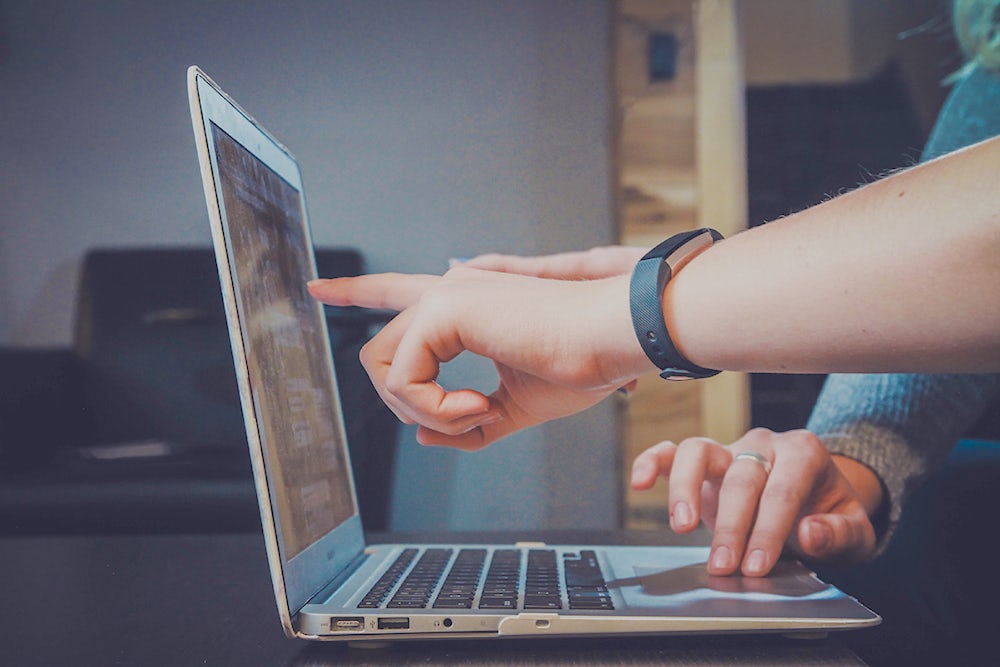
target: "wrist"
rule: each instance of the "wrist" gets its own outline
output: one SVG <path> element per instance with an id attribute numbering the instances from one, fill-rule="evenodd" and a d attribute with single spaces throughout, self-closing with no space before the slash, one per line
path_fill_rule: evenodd
<path id="1" fill-rule="evenodd" d="M 590 303 L 590 313 L 596 303 L 602 308 L 600 314 L 595 320 L 600 327 L 594 338 L 593 358 L 610 385 L 622 386 L 644 375 L 658 370 L 640 346 L 633 328 L 630 307 L 630 274 L 624 274 L 589 283 L 597 292 Z"/>
<path id="2" fill-rule="evenodd" d="M 881 509 L 885 495 L 882 483 L 879 477 L 871 468 L 857 460 L 843 455 L 832 454 L 831 458 L 838 469 L 854 490 L 864 506 L 869 517 L 875 517 Z"/>
<path id="3" fill-rule="evenodd" d="M 670 380 L 702 379 L 718 374 L 719 370 L 695 363 L 679 349 L 670 330 L 674 318 L 668 317 L 670 300 L 668 292 L 672 280 L 696 257 L 723 238 L 719 232 L 710 228 L 702 228 L 673 235 L 653 248 L 640 259 L 633 270 L 630 286 L 630 305 L 634 331 L 641 347 L 649 358 L 661 371 L 661 377 Z"/>

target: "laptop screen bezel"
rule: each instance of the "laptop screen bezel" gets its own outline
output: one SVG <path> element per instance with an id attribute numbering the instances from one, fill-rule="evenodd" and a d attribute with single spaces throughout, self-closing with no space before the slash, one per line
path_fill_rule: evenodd
<path id="1" fill-rule="evenodd" d="M 263 531 L 276 599 L 286 632 L 293 634 L 292 616 L 362 552 L 365 545 L 353 477 L 348 464 L 345 473 L 350 482 L 353 513 L 348 519 L 298 553 L 288 557 L 281 536 L 281 524 L 268 479 L 266 445 L 254 403 L 245 342 L 245 327 L 238 299 L 239 287 L 235 267 L 231 265 L 233 256 L 212 135 L 212 125 L 217 126 L 294 188 L 300 194 L 302 229 L 308 247 L 312 247 L 300 169 L 292 155 L 197 67 L 191 67 L 188 74 L 190 103 L 223 298 L 261 515 Z M 346 449 L 346 437 L 341 412 L 330 405 L 331 415 L 339 440 Z M 332 352 L 325 346 L 326 359 L 318 359 L 316 363 L 327 363 L 331 370 L 334 396 L 337 390 Z M 320 327 L 326 332 L 326 323 L 321 304 L 315 304 Z M 311 276 L 316 277 L 315 258 L 310 255 L 307 259 Z M 344 451 L 344 461 L 349 462 L 348 452 Z"/>

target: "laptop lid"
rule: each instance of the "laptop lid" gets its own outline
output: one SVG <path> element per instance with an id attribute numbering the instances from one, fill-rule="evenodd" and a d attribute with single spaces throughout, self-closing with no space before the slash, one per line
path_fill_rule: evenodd
<path id="1" fill-rule="evenodd" d="M 363 551 L 364 539 L 351 472 L 331 350 L 322 306 L 307 293 L 306 282 L 317 277 L 300 170 L 293 156 L 196 66 L 188 70 L 189 101 L 255 480 L 269 564 L 281 619 L 287 633 L 292 631 L 291 616 Z"/>

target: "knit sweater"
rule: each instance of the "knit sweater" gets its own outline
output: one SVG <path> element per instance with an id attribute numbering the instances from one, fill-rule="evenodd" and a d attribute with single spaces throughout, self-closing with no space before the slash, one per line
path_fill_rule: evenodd
<path id="1" fill-rule="evenodd" d="M 818 435 L 831 453 L 848 456 L 867 465 L 880 477 L 885 495 L 886 522 L 880 529 L 880 549 L 888 541 L 908 495 L 930 471 L 941 464 L 955 444 L 1000 393 L 1000 374 L 835 374 L 828 377 L 806 427 Z M 1000 74 L 974 69 L 953 88 L 941 111 L 922 156 L 924 161 L 1000 134 Z"/>

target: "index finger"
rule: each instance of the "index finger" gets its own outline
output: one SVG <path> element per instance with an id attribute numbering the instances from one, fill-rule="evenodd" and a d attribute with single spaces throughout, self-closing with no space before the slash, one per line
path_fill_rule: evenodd
<path id="1" fill-rule="evenodd" d="M 442 280 L 441 276 L 420 274 L 383 273 L 350 277 L 312 280 L 307 284 L 308 290 L 313 297 L 323 303 L 336 306 L 357 306 L 368 308 L 401 311 L 416 303 L 425 292 Z"/>

